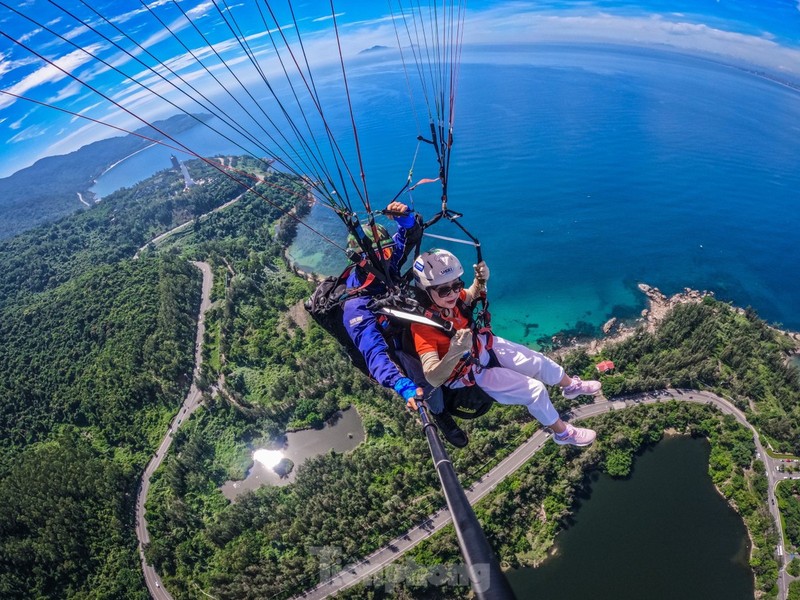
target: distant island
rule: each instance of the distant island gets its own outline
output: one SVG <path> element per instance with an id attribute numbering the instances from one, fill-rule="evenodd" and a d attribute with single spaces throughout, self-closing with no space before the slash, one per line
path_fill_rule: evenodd
<path id="1" fill-rule="evenodd" d="M 93 142 L 69 154 L 46 157 L 6 178 L 0 179 L 0 239 L 8 238 L 39 225 L 53 221 L 82 209 L 91 204 L 94 195 L 89 191 L 97 177 L 111 166 L 128 156 L 153 144 L 150 140 L 131 134 Z M 181 114 L 155 123 L 151 126 L 136 130 L 137 134 L 156 140 L 165 139 L 157 129 L 171 136 L 184 132 L 212 117 L 206 114 L 191 115 Z"/>
<path id="2" fill-rule="evenodd" d="M 373 46 L 362 50 L 358 53 L 361 54 L 372 53 L 372 52 L 389 50 L 390 48 L 388 46 L 380 45 L 375 45 Z"/>

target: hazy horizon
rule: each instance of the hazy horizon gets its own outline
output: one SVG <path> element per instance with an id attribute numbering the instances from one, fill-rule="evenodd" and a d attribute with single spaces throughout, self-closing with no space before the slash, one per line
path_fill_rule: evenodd
<path id="1" fill-rule="evenodd" d="M 159 2 L 133 8 L 109 2 L 96 8 L 101 17 L 71 6 L 67 10 L 84 19 L 82 24 L 43 0 L 28 0 L 19 4 L 19 15 L 7 9 L 0 11 L 0 26 L 8 37 L 0 38 L 0 89 L 50 106 L 46 106 L 0 94 L 0 120 L 3 144 L 0 177 L 6 177 L 46 156 L 66 154 L 96 140 L 122 135 L 119 131 L 82 119 L 81 115 L 131 131 L 181 111 L 160 99 L 132 79 L 169 98 L 174 104 L 189 112 L 204 112 L 197 104 L 182 96 L 144 66 L 163 68 L 153 61 L 164 63 L 213 99 L 222 95 L 215 82 L 198 64 L 198 59 L 221 79 L 227 76 L 216 51 L 246 83 L 257 76 L 233 38 L 225 32 L 213 3 L 183 1 L 184 9 L 197 25 L 204 25 L 206 39 L 213 43 L 213 52 L 181 14 Z M 784 0 L 765 7 L 750 2 L 671 2 L 652 0 L 645 2 L 469 2 L 464 28 L 464 62 L 487 59 L 480 54 L 501 43 L 508 49 L 505 56 L 493 52 L 492 60 L 514 60 L 514 45 L 602 43 L 638 48 L 655 47 L 704 56 L 730 64 L 770 70 L 800 84 L 800 2 Z M 388 9 L 349 1 L 337 3 L 335 15 L 347 68 L 368 61 L 396 60 L 396 52 L 358 54 L 374 46 L 398 47 L 397 35 Z M 329 4 L 305 5 L 297 20 L 315 74 L 337 63 Z M 263 29 L 255 24 L 245 33 L 266 74 L 278 73 Z M 287 32 L 295 28 L 285 13 L 276 13 L 275 18 Z M 234 7 L 242 23 L 253 7 L 243 4 Z M 43 54 L 63 71 L 37 58 L 30 50 Z M 178 37 L 174 37 L 148 10 L 158 15 Z M 107 100 L 78 82 L 85 82 L 107 96 Z M 130 40 L 148 48 L 152 58 Z"/>

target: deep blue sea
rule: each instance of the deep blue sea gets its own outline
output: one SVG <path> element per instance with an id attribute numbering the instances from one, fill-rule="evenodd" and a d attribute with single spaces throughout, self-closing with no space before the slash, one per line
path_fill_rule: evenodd
<path id="1" fill-rule="evenodd" d="M 563 330 L 598 328 L 611 317 L 633 317 L 644 308 L 644 298 L 635 285 L 643 281 L 669 294 L 687 287 L 712 290 L 719 299 L 755 308 L 764 319 L 800 331 L 800 92 L 742 69 L 675 53 L 614 47 L 539 47 L 482 53 L 467 59 L 461 67 L 449 201 L 450 207 L 464 213 L 463 224 L 480 238 L 492 274 L 489 287 L 495 329 L 499 334 L 529 344 Z M 414 155 L 417 131 L 407 94 L 396 73 L 374 70 L 356 73 L 351 82 L 356 92 L 355 108 L 373 207 L 386 203 L 403 184 Z M 168 166 L 171 150 L 153 147 L 115 168 L 97 183 L 102 195 Z M 342 254 L 302 227 L 291 252 L 299 266 L 325 273 L 335 272 L 345 263 Z M 308 221 L 316 228 L 342 240 L 345 231 L 329 208 L 316 207 Z M 219 144 L 199 126 L 186 139 L 187 145 L 204 153 L 238 151 L 229 144 Z M 437 188 L 428 185 L 413 196 L 414 207 L 427 216 L 439 208 Z M 415 166 L 414 178 L 434 177 L 437 173 L 424 146 Z M 450 247 L 471 265 L 475 252 L 465 246 Z M 455 235 L 451 225 L 436 230 L 437 234 Z"/>

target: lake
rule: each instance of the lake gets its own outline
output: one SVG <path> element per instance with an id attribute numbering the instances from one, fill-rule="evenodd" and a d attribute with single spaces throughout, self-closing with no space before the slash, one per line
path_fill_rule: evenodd
<path id="1" fill-rule="evenodd" d="M 283 439 L 271 445 L 269 450 L 280 450 L 283 455 L 294 463 L 294 469 L 285 477 L 281 478 L 275 472 L 258 461 L 254 461 L 244 480 L 228 481 L 221 488 L 224 495 L 230 500 L 247 491 L 256 489 L 264 485 L 287 485 L 294 482 L 297 468 L 308 459 L 328 452 L 332 450 L 341 453 L 352 450 L 366 439 L 361 419 L 355 408 L 350 407 L 329 420 L 322 429 L 308 429 L 286 433 Z"/>
<path id="2" fill-rule="evenodd" d="M 583 502 L 574 515 L 574 523 L 556 538 L 555 554 L 536 569 L 521 569 L 510 573 L 509 579 L 519 600 L 536 599 L 590 598 L 595 600 L 751 600 L 754 596 L 754 580 L 748 564 L 749 542 L 746 529 L 741 519 L 715 489 L 707 472 L 710 446 L 707 440 L 672 435 L 637 457 L 631 478 L 617 481 L 606 475 L 596 475 L 591 485 L 591 497 Z"/>

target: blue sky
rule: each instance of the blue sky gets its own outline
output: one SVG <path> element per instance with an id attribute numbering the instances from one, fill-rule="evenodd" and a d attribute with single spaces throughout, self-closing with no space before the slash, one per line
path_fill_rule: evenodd
<path id="1" fill-rule="evenodd" d="M 147 121 L 172 115 L 177 111 L 131 80 L 131 76 L 195 112 L 200 111 L 170 85 L 146 68 L 155 66 L 155 60 L 132 42 L 131 38 L 199 90 L 215 94 L 210 76 L 197 64 L 199 59 L 223 80 L 230 77 L 214 52 L 218 52 L 245 81 L 256 76 L 222 18 L 232 14 L 269 77 L 280 72 L 264 30 L 283 31 L 291 38 L 295 29 L 300 30 L 315 73 L 339 61 L 329 1 L 293 2 L 296 28 L 284 0 L 269 3 L 275 18 L 268 13 L 262 0 L 155 0 L 144 4 L 136 0 L 0 0 L 0 85 L 0 89 L 131 130 L 144 125 L 110 100 L 114 101 Z M 592 42 L 673 47 L 678 50 L 711 55 L 727 62 L 757 65 L 800 81 L 800 0 L 736 1 L 723 0 L 542 2 L 477 0 L 468 3 L 464 31 L 465 57 L 485 45 Z M 85 144 L 120 132 L 44 106 L 0 93 L 0 177 L 8 175 L 42 157 L 69 152 Z M 396 47 L 397 39 L 393 19 L 401 12 L 397 2 L 337 0 L 335 7 L 345 61 L 354 60 L 359 51 L 377 45 Z M 110 99 L 106 99 L 70 77 L 67 72 L 90 85 Z M 49 65 L 33 53 L 39 53 L 60 67 Z"/>

